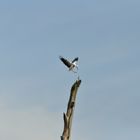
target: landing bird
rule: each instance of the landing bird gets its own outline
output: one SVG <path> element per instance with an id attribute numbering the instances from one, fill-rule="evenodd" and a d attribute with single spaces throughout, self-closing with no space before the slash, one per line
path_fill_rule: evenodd
<path id="1" fill-rule="evenodd" d="M 78 57 L 77 57 L 71 61 L 71 62 L 61 56 L 59 57 L 62 62 L 69 68 L 69 71 L 73 71 L 75 73 L 77 72 L 73 70 L 75 69 L 73 68 L 77 68 L 78 71 L 78 64 L 77 66 Z"/>

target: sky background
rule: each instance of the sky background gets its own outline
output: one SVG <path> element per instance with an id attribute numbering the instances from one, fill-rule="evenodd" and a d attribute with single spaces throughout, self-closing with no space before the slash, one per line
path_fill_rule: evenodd
<path id="1" fill-rule="evenodd" d="M 78 92 L 72 130 L 72 140 L 133 140 L 140 140 L 140 47 L 140 0 L 119 0 L 115 1 L 107 0 L 58 0 L 26 0 L 22 1 L 16 0 L 1 0 L 0 3 L 0 90 L 0 140 L 59 140 L 63 130 L 63 112 L 65 112 L 71 86 L 80 75 L 82 82 Z M 59 61 L 59 54 L 70 60 L 78 56 L 80 61 L 78 63 L 79 67 L 78 75 L 68 71 L 66 67 Z"/>

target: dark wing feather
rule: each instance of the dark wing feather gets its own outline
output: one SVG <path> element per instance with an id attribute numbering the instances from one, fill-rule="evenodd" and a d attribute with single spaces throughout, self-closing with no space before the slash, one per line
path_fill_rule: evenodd
<path id="1" fill-rule="evenodd" d="M 78 61 L 78 57 L 77 57 L 71 62 L 74 63 L 76 61 Z"/>
<path id="2" fill-rule="evenodd" d="M 66 59 L 61 56 L 59 57 L 62 62 L 68 67 L 72 66 L 71 65 L 71 63 Z"/>

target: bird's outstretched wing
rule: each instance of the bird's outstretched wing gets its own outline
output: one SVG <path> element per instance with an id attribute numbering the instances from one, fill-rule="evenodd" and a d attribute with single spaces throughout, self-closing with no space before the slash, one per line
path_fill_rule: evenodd
<path id="1" fill-rule="evenodd" d="M 61 56 L 59 56 L 60 60 L 69 68 L 71 67 L 71 63 L 66 59 Z"/>
<path id="2" fill-rule="evenodd" d="M 78 57 L 77 57 L 71 62 L 74 63 L 76 61 L 78 61 Z"/>

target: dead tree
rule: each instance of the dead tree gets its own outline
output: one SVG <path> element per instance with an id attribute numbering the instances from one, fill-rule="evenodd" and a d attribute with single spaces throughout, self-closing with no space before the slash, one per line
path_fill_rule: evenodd
<path id="1" fill-rule="evenodd" d="M 77 80 L 76 81 L 73 85 L 72 85 L 70 93 L 70 96 L 67 107 L 67 112 L 65 113 L 63 113 L 64 124 L 64 128 L 61 138 L 61 140 L 70 140 L 71 132 L 72 121 L 74 110 L 76 99 L 77 92 L 79 87 L 81 83 L 81 80 L 79 79 Z"/>

